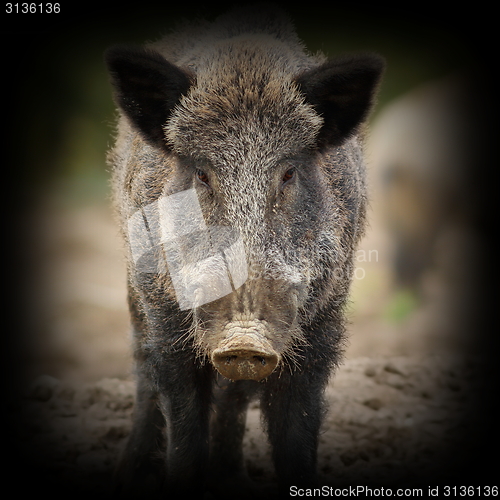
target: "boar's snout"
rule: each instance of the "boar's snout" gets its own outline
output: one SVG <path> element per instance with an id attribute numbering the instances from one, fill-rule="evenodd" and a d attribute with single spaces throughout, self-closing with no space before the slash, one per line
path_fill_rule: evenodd
<path id="1" fill-rule="evenodd" d="M 249 350 L 236 349 L 234 350 L 218 350 L 213 354 L 212 361 L 217 370 L 225 377 L 231 380 L 254 380 L 259 381 L 265 378 L 273 372 L 278 362 L 278 355 L 275 353 L 270 353 L 255 349 Z"/>
<path id="2" fill-rule="evenodd" d="M 211 356 L 213 364 L 219 373 L 230 380 L 254 380 L 259 381 L 270 375 L 274 370 L 279 362 L 280 356 L 274 349 L 269 341 L 260 333 L 236 333 L 225 339 L 217 349 L 215 349 Z"/>

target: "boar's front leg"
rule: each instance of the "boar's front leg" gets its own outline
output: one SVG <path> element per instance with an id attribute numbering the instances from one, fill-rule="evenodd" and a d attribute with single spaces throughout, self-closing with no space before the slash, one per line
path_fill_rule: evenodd
<path id="1" fill-rule="evenodd" d="M 244 464 L 243 449 L 243 438 L 245 433 L 247 408 L 251 399 L 259 389 L 258 382 L 248 380 L 230 381 L 219 375 L 214 393 L 214 409 L 211 421 L 210 481 L 210 491 L 218 497 L 224 497 L 225 491 L 231 491 L 232 497 L 245 494 L 245 492 L 252 491 L 254 486 L 247 476 Z"/>
<path id="2" fill-rule="evenodd" d="M 133 426 L 115 474 L 115 493 L 118 498 L 142 495 L 160 490 L 165 474 L 163 461 L 159 458 L 159 450 L 163 445 L 164 435 L 163 431 L 165 423 L 157 403 L 157 394 L 151 387 L 150 383 L 139 371 L 138 375 L 135 405 L 133 419 Z"/>
<path id="3" fill-rule="evenodd" d="M 173 339 L 175 333 L 164 326 L 167 322 L 163 320 L 158 328 L 145 329 L 143 318 L 135 318 L 135 353 L 137 368 L 137 393 L 133 427 L 116 475 L 118 495 L 125 497 L 164 489 L 169 499 L 201 492 L 205 486 L 209 452 L 209 417 L 213 376 L 213 370 L 209 364 L 202 365 L 195 359 L 196 355 L 189 345 L 178 346 Z"/>
<path id="4" fill-rule="evenodd" d="M 262 409 L 267 425 L 267 430 L 272 448 L 272 455 L 280 487 L 285 489 L 292 485 L 301 486 L 313 486 L 315 481 L 318 437 L 323 406 L 321 397 L 318 393 L 317 387 L 312 387 L 303 380 L 308 377 L 303 374 L 286 377 L 290 383 L 282 379 L 270 384 L 266 389 L 262 402 Z"/>
<path id="5" fill-rule="evenodd" d="M 182 350 L 163 357 L 163 361 L 158 369 L 159 395 L 159 406 L 166 422 L 166 474 L 165 493 L 174 498 L 200 494 L 204 490 L 208 465 L 209 449 L 209 419 L 213 373 L 211 366 L 207 364 L 202 366 L 196 363 L 194 353 Z"/>
<path id="6" fill-rule="evenodd" d="M 305 355 L 300 366 L 293 369 L 283 366 L 281 373 L 277 371 L 266 380 L 261 401 L 261 407 L 267 426 L 267 430 L 272 448 L 272 455 L 280 487 L 287 497 L 291 485 L 313 488 L 317 480 L 316 475 L 318 436 L 325 408 L 324 401 L 324 390 L 329 378 L 330 370 L 335 353 L 327 353 L 328 347 L 324 345 L 321 351 L 315 350 L 312 345 L 309 352 L 303 352 Z"/>

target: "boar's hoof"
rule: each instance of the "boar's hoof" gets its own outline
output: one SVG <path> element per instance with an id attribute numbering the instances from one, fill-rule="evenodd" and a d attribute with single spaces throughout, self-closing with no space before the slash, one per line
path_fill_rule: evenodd
<path id="1" fill-rule="evenodd" d="M 278 363 L 278 356 L 276 353 L 250 349 L 234 349 L 230 350 L 224 349 L 218 349 L 213 353 L 212 362 L 221 375 L 231 380 L 254 380 L 259 381 L 265 378 L 271 374 Z"/>

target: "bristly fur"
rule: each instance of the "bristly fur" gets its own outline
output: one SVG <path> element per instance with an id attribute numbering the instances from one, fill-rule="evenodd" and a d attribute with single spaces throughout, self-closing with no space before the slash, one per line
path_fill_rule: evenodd
<path id="1" fill-rule="evenodd" d="M 105 54 L 120 113 L 117 140 L 108 160 L 113 168 L 114 201 L 127 249 L 129 295 L 138 383 L 134 426 L 117 474 L 122 492 L 141 491 L 150 474 L 159 472 L 152 461 L 160 437 L 159 422 L 167 423 L 166 484 L 170 494 L 199 496 L 213 477 L 212 494 L 218 495 L 219 474 L 243 478 L 244 463 L 241 448 L 246 407 L 253 396 L 259 396 L 279 480 L 283 487 L 313 484 L 319 428 L 324 410 L 323 392 L 331 372 L 340 362 L 345 334 L 344 310 L 352 277 L 354 253 L 365 227 L 366 193 L 361 127 L 370 110 L 383 67 L 381 57 L 370 55 L 333 60 L 306 52 L 287 15 L 275 8 L 239 8 L 211 22 L 187 23 L 160 40 L 143 47 L 116 47 Z M 179 286 L 173 286 L 176 262 L 166 259 L 165 226 L 179 226 L 182 237 L 193 231 L 193 220 L 198 220 L 198 231 L 203 234 L 210 228 L 221 228 L 221 234 L 234 234 L 244 249 L 244 281 L 231 289 L 202 304 L 181 307 Z M 265 346 L 252 362 L 264 379 L 246 374 L 217 392 L 215 370 L 224 375 L 223 366 L 212 355 L 224 343 L 248 336 Z M 222 258 L 210 260 L 225 243 L 222 238 L 219 247 L 197 249 L 184 242 L 191 259 L 178 273 L 179 281 L 189 283 L 195 296 L 200 286 L 186 268 L 220 279 Z M 159 207 L 178 193 L 190 193 L 195 198 L 194 217 L 163 215 Z M 266 366 L 279 362 L 271 373 L 260 366 Z M 212 402 L 216 407 L 209 424 Z"/>

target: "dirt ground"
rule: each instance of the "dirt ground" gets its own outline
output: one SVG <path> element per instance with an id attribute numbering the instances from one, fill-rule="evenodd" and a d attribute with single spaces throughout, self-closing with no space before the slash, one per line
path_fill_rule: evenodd
<path id="1" fill-rule="evenodd" d="M 370 231 L 359 254 L 350 310 L 350 341 L 345 361 L 331 381 L 326 394 L 330 409 L 322 430 L 319 448 L 319 470 L 325 484 L 337 487 L 376 484 L 382 486 L 423 484 L 425 488 L 433 485 L 429 478 L 458 478 L 465 452 L 477 444 L 477 429 L 481 427 L 480 416 L 473 412 L 481 376 L 481 359 L 462 355 L 471 343 L 466 336 L 457 334 L 452 312 L 456 304 L 450 300 L 440 277 L 435 272 L 426 278 L 427 300 L 408 299 L 392 290 L 389 266 L 390 246 L 381 231 Z M 37 214 L 33 227 L 33 237 L 37 242 L 39 274 L 32 288 L 32 322 L 36 326 L 26 361 L 28 385 L 18 406 L 21 434 L 17 437 L 22 453 L 31 457 L 53 494 L 59 491 L 108 496 L 112 472 L 130 430 L 134 396 L 125 293 L 125 269 L 118 232 L 107 205 L 101 203 L 61 207 L 56 195 Z M 248 472 L 258 482 L 273 481 L 269 449 L 261 429 L 258 405 L 254 404 L 248 414 L 245 453 Z M 483 457 L 475 455 L 474 461 L 483 461 Z"/>

